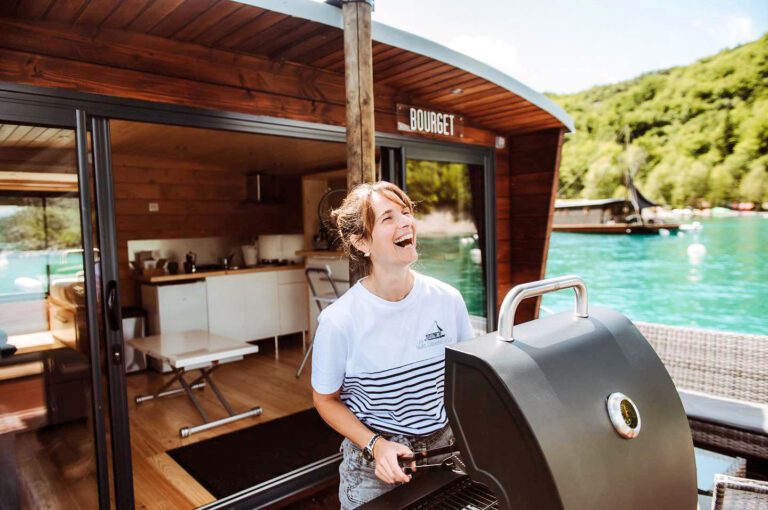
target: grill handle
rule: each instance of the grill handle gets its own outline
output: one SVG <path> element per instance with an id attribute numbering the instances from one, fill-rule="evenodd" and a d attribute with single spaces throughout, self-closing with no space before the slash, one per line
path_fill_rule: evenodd
<path id="1" fill-rule="evenodd" d="M 582 318 L 588 317 L 587 289 L 585 283 L 579 276 L 573 275 L 562 276 L 518 285 L 511 289 L 505 297 L 501 305 L 498 326 L 497 339 L 502 341 L 513 342 L 513 324 L 516 311 L 520 303 L 525 299 L 568 288 L 573 288 L 575 293 L 575 305 L 574 312 L 575 316 Z"/>

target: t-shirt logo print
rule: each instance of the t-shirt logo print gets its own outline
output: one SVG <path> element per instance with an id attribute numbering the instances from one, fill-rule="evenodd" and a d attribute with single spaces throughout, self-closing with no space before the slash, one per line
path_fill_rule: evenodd
<path id="1" fill-rule="evenodd" d="M 426 333 L 424 337 L 419 339 L 417 345 L 419 349 L 436 345 L 446 342 L 442 340 L 446 335 L 443 329 L 439 325 L 437 321 L 433 321 L 430 331 Z"/>

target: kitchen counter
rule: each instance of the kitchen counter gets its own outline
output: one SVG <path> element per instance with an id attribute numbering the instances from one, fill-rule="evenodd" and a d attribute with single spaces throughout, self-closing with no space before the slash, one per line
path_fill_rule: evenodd
<path id="1" fill-rule="evenodd" d="M 345 254 L 343 251 L 329 250 L 300 250 L 295 252 L 296 256 L 311 257 L 341 258 L 345 258 Z"/>
<path id="2" fill-rule="evenodd" d="M 262 272 L 304 269 L 304 264 L 292 264 L 279 266 L 267 265 L 248 268 L 248 267 L 239 269 L 221 270 L 205 271 L 186 274 L 187 273 L 173 275 L 143 276 L 134 276 L 135 280 L 145 283 L 153 284 L 205 279 L 209 277 Z"/>

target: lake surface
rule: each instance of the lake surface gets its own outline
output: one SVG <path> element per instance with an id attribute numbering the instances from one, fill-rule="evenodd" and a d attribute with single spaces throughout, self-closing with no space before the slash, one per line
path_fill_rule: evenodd
<path id="1" fill-rule="evenodd" d="M 768 219 L 757 215 L 699 220 L 703 227 L 698 236 L 698 242 L 706 248 L 706 255 L 697 259 L 689 256 L 689 246 L 697 241 L 690 231 L 677 236 L 644 236 L 552 233 L 546 273 L 548 277 L 572 274 L 580 275 L 586 282 L 590 305 L 604 305 L 615 309 L 634 320 L 700 328 L 768 335 Z M 573 290 L 568 290 L 546 295 L 542 305 L 555 312 L 573 308 Z"/>

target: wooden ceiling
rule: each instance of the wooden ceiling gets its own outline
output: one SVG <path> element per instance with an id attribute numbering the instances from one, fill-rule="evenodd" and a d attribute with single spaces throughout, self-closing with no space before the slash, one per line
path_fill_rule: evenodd
<path id="1" fill-rule="evenodd" d="M 241 173 L 257 171 L 268 174 L 295 175 L 344 168 L 346 164 L 346 148 L 344 144 L 312 140 L 156 124 L 111 120 L 110 125 L 113 159 L 117 165 L 128 156 L 133 160 L 146 159 L 185 161 L 190 169 L 196 164 L 207 167 L 218 167 Z M 74 173 L 76 160 L 74 134 L 73 130 L 8 124 L 0 124 L 0 169 L 27 172 L 55 172 Z"/>
<path id="2" fill-rule="evenodd" d="M 47 147 L 52 148 L 56 148 L 75 147 L 75 132 L 72 130 L 30 126 L 26 125 L 6 124 L 0 124 L 0 147 L 35 148 Z"/>
<path id="3" fill-rule="evenodd" d="M 341 74 L 344 70 L 343 33 L 337 28 L 228 0 L 6 0 L 0 3 L 0 16 L 125 30 L 177 40 L 228 51 L 263 56 L 278 61 L 288 61 Z M 373 47 L 374 81 L 378 86 L 387 86 L 412 98 L 414 102 L 460 113 L 477 125 L 501 133 L 523 132 L 562 127 L 562 123 L 549 113 L 504 88 L 471 73 L 428 57 L 375 41 Z"/>
<path id="4" fill-rule="evenodd" d="M 205 165 L 222 167 L 239 172 L 257 172 L 269 174 L 292 175 L 312 173 L 346 167 L 346 144 L 313 140 L 185 127 L 114 120 L 110 124 L 113 158 L 117 163 L 122 155 L 128 155 L 149 158 L 181 160 Z"/>

